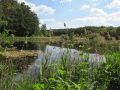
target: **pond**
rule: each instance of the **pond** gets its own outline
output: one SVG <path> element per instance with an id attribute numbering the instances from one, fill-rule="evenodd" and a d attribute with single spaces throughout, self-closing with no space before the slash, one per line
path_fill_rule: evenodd
<path id="1" fill-rule="evenodd" d="M 42 65 L 41 64 L 42 64 L 42 62 L 45 62 L 47 59 L 49 63 L 50 61 L 57 61 L 60 60 L 63 56 L 66 56 L 68 60 L 69 59 L 71 61 L 71 63 L 76 60 L 78 60 L 82 62 L 84 61 L 84 62 L 89 62 L 90 67 L 97 66 L 106 61 L 104 55 L 95 54 L 95 53 L 84 53 L 85 52 L 79 51 L 77 49 L 68 49 L 68 48 L 63 48 L 55 45 L 54 47 L 53 45 L 49 45 L 49 44 L 37 44 L 37 45 L 33 45 L 33 46 L 37 46 L 37 48 L 34 49 L 39 49 L 38 56 L 36 58 L 26 58 L 22 60 L 19 60 L 21 62 L 22 61 L 22 62 L 24 64 L 23 66 L 25 66 L 26 63 L 27 68 L 24 69 L 24 67 L 23 67 L 23 72 L 22 69 L 19 69 L 19 67 L 22 67 L 22 64 L 21 64 L 18 67 L 18 69 L 22 71 L 22 73 L 19 73 L 17 74 L 16 79 L 19 80 L 20 77 L 22 74 L 27 74 L 29 76 L 34 79 L 34 80 L 38 78 L 40 72 L 40 69 L 42 69 L 42 67 L 41 67 Z M 26 45 L 27 48 L 26 49 L 30 49 L 31 47 L 30 48 L 28 47 L 29 45 Z M 19 47 L 19 49 L 22 49 Z M 24 62 L 27 62 L 27 63 Z M 31 44 L 31 43 L 30 43 Z M 25 49 L 25 48 L 24 48 Z"/>
<path id="2" fill-rule="evenodd" d="M 15 79 L 18 80 L 20 79 L 21 75 L 25 75 L 24 74 L 29 76 L 34 79 L 38 79 L 37 78 L 40 72 L 42 62 L 44 62 L 44 63 L 48 60 L 49 62 L 54 61 L 59 61 L 61 58 L 66 57 L 68 58 L 66 59 L 69 59 L 71 63 L 72 63 L 77 60 L 81 61 L 82 62 L 89 62 L 90 67 L 98 66 L 102 63 L 106 61 L 105 58 L 105 56 L 103 55 L 98 54 L 94 53 L 89 53 L 80 51 L 75 48 L 76 49 L 61 47 L 61 45 L 57 43 L 49 43 L 51 42 L 45 43 L 26 42 L 20 41 L 22 42 L 14 42 L 13 46 L 19 51 L 20 50 L 39 50 L 37 57 L 27 57 L 17 58 L 13 60 L 8 60 L 12 62 L 17 70 L 17 74 Z M 7 63 L 9 62 L 7 61 L 6 61 Z M 5 47 L 7 47 L 6 45 Z"/>

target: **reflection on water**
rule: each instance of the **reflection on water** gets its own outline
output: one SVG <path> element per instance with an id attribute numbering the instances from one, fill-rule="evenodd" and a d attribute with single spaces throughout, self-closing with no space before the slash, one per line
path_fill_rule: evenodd
<path id="1" fill-rule="evenodd" d="M 20 41 L 18 42 L 14 42 L 13 46 L 17 48 L 15 49 L 22 50 L 38 50 L 39 46 L 37 43 L 30 42 L 24 41 Z"/>
<path id="2" fill-rule="evenodd" d="M 69 60 L 74 60 L 87 61 L 91 64 L 89 65 L 92 66 L 98 64 L 99 64 L 106 61 L 104 55 L 94 54 L 87 53 L 83 53 L 75 49 L 59 48 L 61 47 L 51 46 L 47 45 L 45 50 L 44 53 L 41 53 L 41 51 L 38 55 L 38 58 L 33 65 L 30 66 L 27 72 L 27 74 L 34 78 L 34 79 L 37 78 L 40 72 L 41 67 L 40 69 L 40 67 L 42 63 L 41 62 L 47 58 L 49 60 L 60 60 L 63 55 L 67 55 Z"/>

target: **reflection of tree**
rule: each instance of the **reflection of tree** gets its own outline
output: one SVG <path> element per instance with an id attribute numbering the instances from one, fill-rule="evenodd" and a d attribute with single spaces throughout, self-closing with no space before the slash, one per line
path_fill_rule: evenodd
<path id="1" fill-rule="evenodd" d="M 24 70 L 28 70 L 29 66 L 33 64 L 35 62 L 36 58 L 37 57 L 34 57 L 30 56 L 32 57 L 28 56 L 30 57 L 25 57 L 13 60 L 12 64 L 15 65 L 18 72 L 23 72 Z"/>
<path id="2" fill-rule="evenodd" d="M 26 42 L 20 41 L 22 42 L 16 42 L 13 44 L 17 49 L 22 50 L 20 49 L 31 50 L 38 50 L 39 49 L 39 45 L 36 43 L 30 42 L 24 41 Z"/>

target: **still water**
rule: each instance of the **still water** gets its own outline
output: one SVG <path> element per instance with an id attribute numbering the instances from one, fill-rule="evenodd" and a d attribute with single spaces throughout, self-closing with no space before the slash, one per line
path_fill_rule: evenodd
<path id="1" fill-rule="evenodd" d="M 34 63 L 31 64 L 25 72 L 25 74 L 29 75 L 31 78 L 37 79 L 38 76 L 40 72 L 42 61 L 44 61 L 46 59 L 51 61 L 54 60 L 59 60 L 61 59 L 63 55 L 67 55 L 68 59 L 72 61 L 73 60 L 77 60 L 90 62 L 89 63 L 90 66 L 99 65 L 107 60 L 104 59 L 106 58 L 104 57 L 106 56 L 92 53 L 84 53 L 79 51 L 75 49 L 71 49 L 63 48 L 60 47 L 47 45 L 45 49 L 44 50 L 44 51 L 39 50 L 41 51 L 38 53 L 38 57 L 37 58 L 34 62 Z M 19 75 L 20 77 L 20 74 Z"/>

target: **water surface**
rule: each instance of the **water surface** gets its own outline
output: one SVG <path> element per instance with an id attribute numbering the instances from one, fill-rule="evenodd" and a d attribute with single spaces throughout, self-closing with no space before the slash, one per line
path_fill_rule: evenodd
<path id="1" fill-rule="evenodd" d="M 44 61 L 46 59 L 50 61 L 55 60 L 53 61 L 60 60 L 63 56 L 63 55 L 65 56 L 66 55 L 70 61 L 74 60 L 78 60 L 84 62 L 82 61 L 89 62 L 90 66 L 99 65 L 107 60 L 104 59 L 106 58 L 104 57 L 106 56 L 92 53 L 84 53 L 75 49 L 71 49 L 63 48 L 60 47 L 47 45 L 44 51 L 43 52 L 42 54 L 41 51 L 38 53 L 38 57 L 32 65 L 28 68 L 27 73 L 29 75 L 34 78 L 38 77 L 38 76 L 40 72 L 42 61 Z"/>

